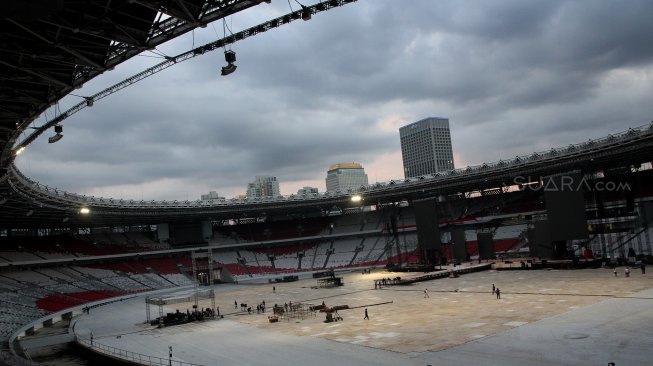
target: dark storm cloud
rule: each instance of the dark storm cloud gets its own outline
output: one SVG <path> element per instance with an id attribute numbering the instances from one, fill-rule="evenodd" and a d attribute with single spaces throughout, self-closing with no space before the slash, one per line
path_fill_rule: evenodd
<path id="1" fill-rule="evenodd" d="M 51 146 L 39 140 L 19 162 L 28 175 L 51 185 L 82 192 L 117 192 L 134 195 L 155 198 L 195 198 L 212 188 L 229 197 L 244 192 L 246 184 L 259 174 L 277 175 L 282 183 L 282 193 L 293 193 L 283 183 L 313 180 L 322 187 L 328 165 L 349 160 L 371 165 L 381 156 L 399 154 L 398 126 L 431 115 L 450 117 L 454 149 L 461 163 L 481 163 L 566 145 L 624 130 L 652 119 L 653 109 L 649 100 L 652 91 L 653 31 L 653 1 L 525 1 L 521 0 L 467 1 L 418 1 L 362 0 L 314 17 L 310 22 L 296 22 L 234 44 L 239 70 L 227 77 L 218 76 L 225 59 L 220 51 L 184 62 L 111 96 L 64 122 L 64 140 Z M 288 3 L 274 0 L 229 19 L 233 32 L 288 12 Z M 139 57 L 91 83 L 80 92 L 92 94 L 161 60 Z M 159 47 L 164 54 L 176 54 L 222 36 L 221 22 Z M 367 173 L 382 180 L 400 177 L 400 166 Z"/>
<path id="2" fill-rule="evenodd" d="M 648 19 L 652 5 L 644 2 L 628 4 L 609 2 L 594 2 L 587 6 L 583 3 L 504 1 L 458 1 L 454 2 L 412 2 L 410 7 L 401 2 L 356 4 L 365 10 L 341 15 L 343 19 L 356 18 L 334 24 L 325 18 L 318 24 L 301 24 L 285 33 L 263 35 L 275 46 L 276 53 L 263 46 L 250 52 L 253 60 L 262 60 L 271 67 L 259 68 L 248 73 L 246 82 L 279 85 L 301 95 L 306 88 L 323 99 L 328 97 L 375 103 L 381 100 L 401 99 L 410 100 L 436 98 L 458 104 L 476 103 L 496 99 L 497 105 L 531 105 L 571 102 L 589 97 L 605 70 L 650 61 L 653 48 L 644 46 L 652 28 Z M 304 37 L 297 28 L 310 26 L 313 37 Z"/>

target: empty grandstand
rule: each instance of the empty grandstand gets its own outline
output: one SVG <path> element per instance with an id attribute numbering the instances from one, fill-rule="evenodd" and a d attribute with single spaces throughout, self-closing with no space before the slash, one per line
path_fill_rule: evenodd
<path id="1" fill-rule="evenodd" d="M 120 338 L 143 333 L 143 339 L 172 339 L 177 334 L 163 330 L 164 305 L 180 305 L 174 314 L 206 313 L 197 300 L 202 288 L 218 289 L 243 298 L 218 299 L 223 312 L 235 301 L 233 317 L 262 327 L 285 320 L 288 331 L 396 352 L 414 356 L 434 350 L 428 346 L 432 329 L 478 328 L 487 323 L 447 323 L 446 316 L 422 325 L 422 308 L 432 312 L 452 304 L 423 305 L 410 298 L 411 291 L 430 299 L 428 290 L 397 287 L 447 277 L 454 286 L 438 285 L 439 298 L 467 304 L 462 315 L 453 305 L 448 316 L 469 316 L 476 310 L 488 318 L 505 309 L 479 301 L 487 289 L 497 278 L 521 289 L 513 292 L 515 303 L 524 296 L 556 296 L 517 304 L 504 310 L 522 314 L 527 307 L 547 309 L 546 315 L 559 315 L 566 296 L 579 295 L 578 287 L 561 294 L 554 284 L 543 289 L 506 277 L 503 271 L 545 268 L 554 274 L 554 281 L 571 281 L 555 269 L 614 267 L 615 279 L 618 266 L 641 267 L 642 275 L 653 257 L 653 169 L 653 124 L 631 128 L 605 137 L 493 162 L 430 174 L 362 185 L 342 191 L 284 196 L 186 201 L 136 200 L 89 196 L 52 187 L 31 179 L 14 164 L 15 155 L 46 130 L 107 95 L 177 63 L 299 19 L 308 20 L 315 14 L 355 0 L 321 1 L 243 31 L 176 56 L 165 56 L 163 63 L 108 88 L 30 131 L 30 124 L 48 108 L 86 82 L 139 53 L 214 21 L 269 1 L 260 0 L 198 1 L 183 0 L 168 2 L 142 0 L 101 4 L 63 1 L 43 7 L 44 18 L 32 30 L 15 20 L 2 25 L 3 49 L 16 50 L 0 66 L 7 87 L 0 88 L 0 350 L 31 362 L 33 336 L 66 322 L 66 329 L 52 337 L 63 343 L 74 343 L 98 356 L 145 364 L 191 365 L 190 361 L 173 360 L 172 346 L 167 360 L 158 349 L 154 357 L 121 347 Z M 366 335 L 338 335 L 340 325 L 314 322 L 304 328 L 291 328 L 323 309 L 328 323 L 343 321 L 337 310 L 363 311 L 368 321 L 368 307 L 393 306 Z M 613 284 L 605 293 L 588 293 L 574 299 L 577 308 L 600 296 L 618 301 L 646 288 L 643 280 L 624 290 Z M 405 348 L 397 342 L 387 345 L 383 340 L 401 336 L 394 327 L 400 325 L 402 306 L 415 311 L 410 336 L 421 339 Z M 102 317 L 98 326 L 90 315 L 98 311 L 131 321 L 131 332 L 118 331 Z M 563 197 L 563 189 L 549 189 L 548 182 L 570 177 L 578 184 Z M 151 305 L 159 307 L 158 321 L 143 321 L 134 304 L 142 300 L 149 320 Z M 351 291 L 318 292 L 335 283 L 347 286 L 349 278 L 355 281 Z M 265 296 L 274 296 L 273 314 L 255 319 L 249 315 L 265 313 Z M 226 344 L 234 338 L 253 339 L 240 328 L 221 336 Z M 523 325 L 512 318 L 493 325 L 492 331 Z M 564 340 L 586 339 L 591 330 L 564 333 Z M 45 68 L 38 56 L 41 48 L 47 49 L 47 59 L 58 66 Z M 455 279 L 480 270 L 488 272 L 473 278 L 485 284 Z M 488 336 L 481 332 L 460 337 L 460 344 Z M 180 327 L 179 335 L 213 327 L 202 323 L 198 328 Z M 277 284 L 302 279 L 301 287 L 283 287 Z M 15 5 L 16 16 L 23 21 L 27 7 Z M 417 209 L 419 200 L 431 206 L 427 214 Z M 334 363 L 348 364 L 333 351 Z M 111 328 L 99 337 L 91 330 Z M 384 354 L 395 365 L 400 356 Z M 378 293 L 358 298 L 372 287 Z M 408 271 L 426 272 L 406 279 Z M 331 350 L 322 344 L 311 352 Z M 474 299 L 474 307 L 468 307 L 465 297 Z M 453 345 L 442 341 L 442 350 Z M 271 339 L 258 340 L 257 347 Z M 563 210 L 554 209 L 562 201 Z"/>

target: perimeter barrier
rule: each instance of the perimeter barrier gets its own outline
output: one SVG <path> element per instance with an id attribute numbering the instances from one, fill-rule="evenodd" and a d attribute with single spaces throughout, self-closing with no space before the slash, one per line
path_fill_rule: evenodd
<path id="1" fill-rule="evenodd" d="M 176 360 L 169 358 L 162 358 L 154 356 L 146 355 L 117 348 L 99 343 L 88 338 L 81 338 L 77 337 L 76 341 L 80 345 L 91 351 L 113 358 L 149 366 L 204 366 L 202 365 Z"/>

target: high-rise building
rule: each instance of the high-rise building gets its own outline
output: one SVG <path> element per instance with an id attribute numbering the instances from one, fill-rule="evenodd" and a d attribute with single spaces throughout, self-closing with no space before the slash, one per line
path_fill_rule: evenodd
<path id="1" fill-rule="evenodd" d="M 361 164 L 355 163 L 340 163 L 329 167 L 326 179 L 326 192 L 333 192 L 338 191 L 345 192 L 351 188 L 358 188 L 363 185 L 368 185 L 368 178 L 364 171 L 364 169 Z"/>
<path id="2" fill-rule="evenodd" d="M 248 183 L 246 196 L 249 198 L 260 197 L 275 197 L 280 196 L 279 183 L 276 177 L 272 176 L 256 176 L 254 182 Z"/>
<path id="3" fill-rule="evenodd" d="M 454 169 L 454 165 L 449 124 L 449 120 L 445 118 L 430 117 L 404 126 L 399 129 L 404 172 L 405 178 L 413 177 L 445 171 L 449 171 Z"/>

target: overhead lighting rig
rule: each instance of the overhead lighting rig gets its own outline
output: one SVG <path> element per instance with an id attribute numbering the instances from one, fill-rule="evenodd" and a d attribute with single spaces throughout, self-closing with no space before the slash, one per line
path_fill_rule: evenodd
<path id="1" fill-rule="evenodd" d="M 63 138 L 63 133 L 62 135 L 63 130 L 63 126 L 59 125 L 55 125 L 54 127 L 55 135 L 48 138 L 48 142 L 51 143 L 55 143 Z"/>
<path id="2" fill-rule="evenodd" d="M 224 54 L 225 54 L 225 60 L 228 64 L 227 65 L 222 67 L 221 71 L 221 75 L 224 76 L 228 75 L 234 72 L 237 68 L 238 67 L 234 64 L 236 60 L 236 56 L 235 52 L 231 50 L 227 50 Z"/>

